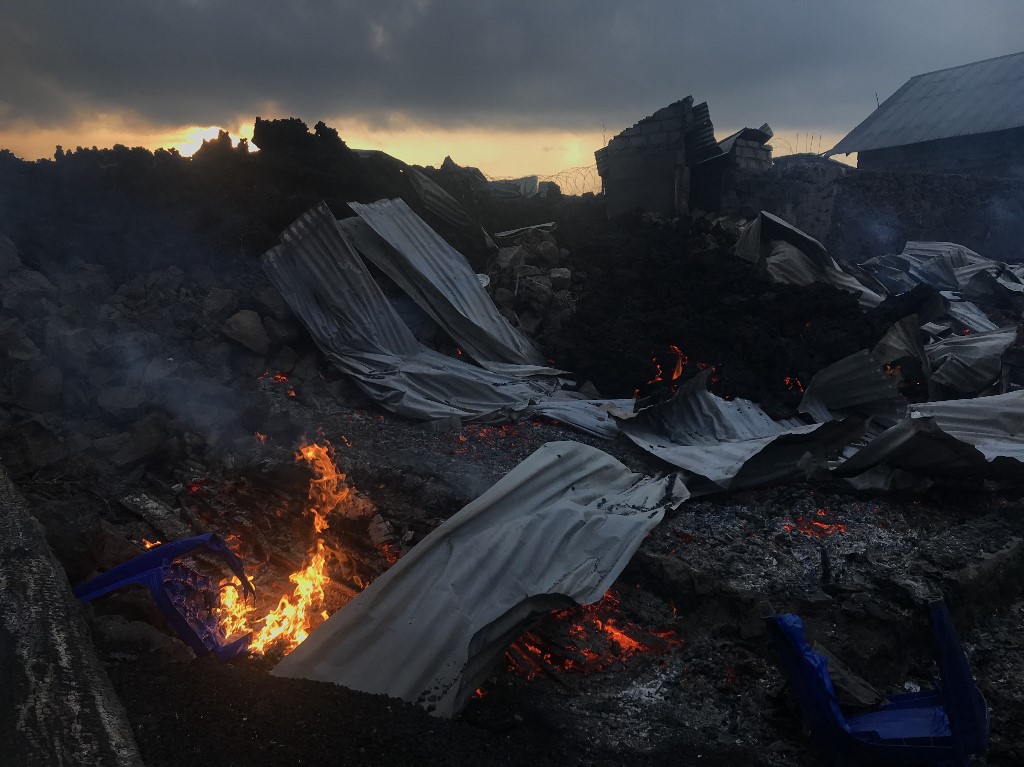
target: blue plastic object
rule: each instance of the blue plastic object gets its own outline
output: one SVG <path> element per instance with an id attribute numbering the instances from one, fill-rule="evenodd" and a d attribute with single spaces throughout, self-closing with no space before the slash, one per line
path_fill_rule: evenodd
<path id="1" fill-rule="evenodd" d="M 889 703 L 870 713 L 846 717 L 840 708 L 828 670 L 827 660 L 811 650 L 806 641 L 801 620 L 793 614 L 767 617 L 766 621 L 805 720 L 816 742 L 830 763 L 838 765 L 866 762 L 878 764 L 944 764 L 967 765 L 967 755 L 983 753 L 987 746 L 988 714 L 986 702 L 975 684 L 964 652 L 944 603 L 939 600 L 929 605 L 942 677 L 939 689 L 890 697 Z"/>
<path id="2" fill-rule="evenodd" d="M 245 593 L 250 596 L 256 592 L 246 576 L 243 563 L 216 534 L 206 534 L 156 546 L 139 556 L 107 571 L 74 589 L 75 597 L 86 603 L 124 586 L 137 583 L 147 586 L 154 601 L 175 633 L 199 655 L 211 652 L 222 662 L 230 660 L 246 649 L 251 635 L 247 634 L 226 645 L 213 611 L 219 604 L 219 590 L 213 581 L 177 559 L 199 548 L 205 548 L 222 558 L 239 580 Z"/>

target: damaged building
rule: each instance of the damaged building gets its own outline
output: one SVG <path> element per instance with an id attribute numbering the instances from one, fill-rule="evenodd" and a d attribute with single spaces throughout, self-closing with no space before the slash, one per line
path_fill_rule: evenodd
<path id="1" fill-rule="evenodd" d="M 707 206 L 709 194 L 716 199 L 722 173 L 727 169 L 738 169 L 745 172 L 762 172 L 772 167 L 771 148 L 766 142 L 772 137 L 771 128 L 766 124 L 757 129 L 745 128 L 732 134 L 720 142 L 716 141 L 708 104 L 704 102 L 694 105 L 692 95 L 661 109 L 618 134 L 595 155 L 610 218 L 635 209 L 670 217 L 687 213 L 691 207 L 691 197 L 696 197 L 696 205 Z"/>
<path id="2" fill-rule="evenodd" d="M 1022 52 L 918 75 L 909 80 L 835 146 L 826 155 L 858 153 L 858 168 L 869 170 L 1024 178 L 1024 56 Z"/>

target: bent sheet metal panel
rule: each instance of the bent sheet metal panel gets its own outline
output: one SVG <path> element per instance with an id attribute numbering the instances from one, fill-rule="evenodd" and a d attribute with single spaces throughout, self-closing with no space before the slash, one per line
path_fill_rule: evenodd
<path id="1" fill-rule="evenodd" d="M 371 693 L 382 693 L 422 705 L 437 716 L 453 716 L 503 655 L 505 647 L 539 615 L 553 608 L 596 602 L 607 591 L 650 530 L 661 520 L 666 509 L 677 507 L 689 494 L 676 474 L 658 479 L 635 474 L 601 450 L 573 442 L 551 442 L 540 448 L 495 485 L 440 526 L 346 606 L 318 628 L 271 672 L 275 675 L 329 681 Z"/>
<path id="2" fill-rule="evenodd" d="M 501 421 L 534 413 L 547 414 L 588 433 L 605 438 L 617 436 L 618 426 L 598 401 L 566 400 L 556 394 L 557 380 L 523 380 L 490 372 L 448 357 L 419 344 L 380 289 L 331 211 L 322 202 L 302 215 L 281 235 L 281 243 L 265 253 L 262 262 L 267 274 L 330 361 L 354 379 L 367 395 L 390 411 L 415 419 L 436 419 L 457 415 L 468 420 Z"/>
<path id="3" fill-rule="evenodd" d="M 774 421 L 754 403 L 744 399 L 724 400 L 707 391 L 706 384 L 710 371 L 705 371 L 677 392 L 671 400 L 648 408 L 623 424 L 623 432 L 640 447 L 667 462 L 710 481 L 722 489 L 736 489 L 799 476 L 814 466 L 824 466 L 827 452 L 844 445 L 860 431 L 860 425 L 851 421 L 831 421 L 821 424 L 783 423 Z M 806 465 L 802 460 L 807 453 L 813 457 L 812 465 Z"/>
<path id="4" fill-rule="evenodd" d="M 855 476 L 880 465 L 914 471 L 983 474 L 993 472 L 1000 474 L 1013 473 L 1019 476 L 1024 472 L 1024 390 L 994 396 L 920 404 L 909 407 L 910 416 L 871 441 L 837 468 L 838 476 Z"/>
<path id="5" fill-rule="evenodd" d="M 369 205 L 352 202 L 348 205 L 386 244 L 375 240 L 372 234 L 352 221 L 348 230 L 359 250 L 401 287 L 481 365 L 493 362 L 520 365 L 543 366 L 544 359 L 540 352 L 499 313 L 466 260 L 420 218 L 400 199 L 378 201 Z"/>

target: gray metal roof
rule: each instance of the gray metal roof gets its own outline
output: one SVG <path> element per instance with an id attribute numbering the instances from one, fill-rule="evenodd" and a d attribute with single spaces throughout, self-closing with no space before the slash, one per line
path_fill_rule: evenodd
<path id="1" fill-rule="evenodd" d="M 958 136 L 963 136 L 1024 127 L 1024 53 L 1018 53 L 914 76 L 825 155 L 872 150 Z"/>

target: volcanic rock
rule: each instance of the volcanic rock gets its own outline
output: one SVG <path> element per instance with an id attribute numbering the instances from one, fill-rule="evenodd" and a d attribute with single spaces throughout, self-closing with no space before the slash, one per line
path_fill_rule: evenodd
<path id="1" fill-rule="evenodd" d="M 63 387 L 63 375 L 59 367 L 44 359 L 36 359 L 14 366 L 8 373 L 5 379 L 5 383 L 16 404 L 27 410 L 38 412 L 46 412 L 59 409 Z"/>
<path id="2" fill-rule="evenodd" d="M 24 361 L 33 359 L 41 355 L 38 347 L 25 332 L 22 322 L 17 318 L 11 318 L 0 323 L 0 352 L 5 352 L 7 357 L 11 359 Z"/>
<path id="3" fill-rule="evenodd" d="M 297 360 L 297 353 L 289 346 L 283 346 L 274 357 L 269 364 L 269 369 L 285 372 L 291 372 L 295 367 Z"/>
<path id="4" fill-rule="evenodd" d="M 213 287 L 203 301 L 203 310 L 213 319 L 218 322 L 222 322 L 234 312 L 238 304 L 238 296 L 237 291 L 227 288 Z"/>
<path id="5" fill-rule="evenodd" d="M 525 263 L 526 255 L 525 249 L 519 246 L 500 248 L 496 261 L 497 268 L 502 271 L 521 266 Z"/>
<path id="6" fill-rule="evenodd" d="M 0 278 L 9 272 L 18 269 L 22 266 L 21 260 L 13 243 L 7 237 L 0 237 Z"/>
<path id="7" fill-rule="evenodd" d="M 146 402 L 146 399 L 143 392 L 137 388 L 129 386 L 115 386 L 103 390 L 96 398 L 97 403 L 102 410 L 118 420 L 125 420 L 135 417 L 141 413 Z"/>
<path id="8" fill-rule="evenodd" d="M 569 268 L 559 267 L 550 270 L 548 275 L 550 280 L 551 286 L 553 290 L 557 291 L 570 288 L 572 278 L 572 273 Z"/>
<path id="9" fill-rule="evenodd" d="M 223 327 L 223 331 L 228 337 L 256 353 L 260 355 L 265 355 L 269 348 L 269 339 L 259 314 L 251 310 L 240 310 L 227 320 Z"/>
<path id="10" fill-rule="evenodd" d="M 530 252 L 534 255 L 533 262 L 542 265 L 553 267 L 557 266 L 560 260 L 561 256 L 558 246 L 552 241 L 545 241 Z"/>
<path id="11" fill-rule="evenodd" d="M 115 660 L 136 660 L 144 655 L 156 653 L 160 655 L 162 660 L 173 662 L 188 662 L 194 658 L 194 652 L 179 640 L 164 633 L 147 622 L 141 621 L 130 621 L 119 615 L 103 615 L 94 619 L 91 626 L 94 640 L 98 648 L 107 658 Z"/>
<path id="12" fill-rule="evenodd" d="M 138 463 L 152 456 L 159 451 L 167 438 L 166 423 L 166 417 L 158 413 L 153 413 L 137 423 L 128 435 L 128 439 L 110 459 L 116 465 L 122 467 Z"/>

